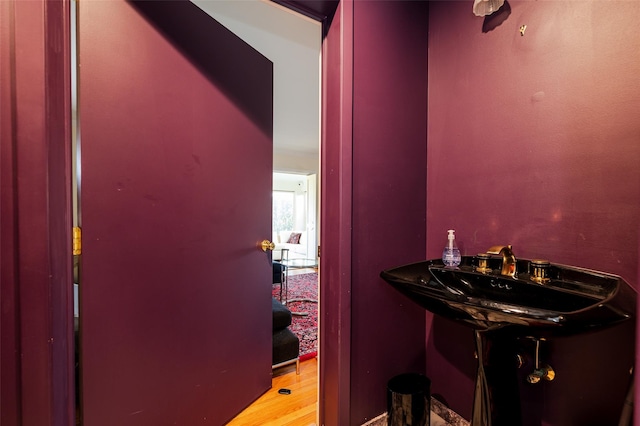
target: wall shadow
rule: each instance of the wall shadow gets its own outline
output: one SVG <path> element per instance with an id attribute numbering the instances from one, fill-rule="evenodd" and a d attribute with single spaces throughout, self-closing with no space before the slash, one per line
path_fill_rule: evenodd
<path id="1" fill-rule="evenodd" d="M 267 135 L 273 135 L 273 63 L 237 36 L 191 2 L 184 0 L 172 1 L 128 1 L 132 6 L 171 43 L 191 61 L 203 74 L 232 100 Z"/>
<path id="2" fill-rule="evenodd" d="M 505 0 L 503 6 L 497 11 L 492 14 L 485 17 L 483 23 L 482 32 L 486 33 L 493 30 L 502 24 L 510 16 L 511 12 L 511 7 L 509 3 Z"/>

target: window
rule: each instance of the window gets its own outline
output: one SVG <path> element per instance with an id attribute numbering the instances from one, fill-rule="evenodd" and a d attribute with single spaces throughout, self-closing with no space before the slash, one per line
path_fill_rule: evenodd
<path id="1" fill-rule="evenodd" d="M 274 233 L 294 229 L 295 207 L 294 209 L 295 194 L 294 192 L 284 191 L 273 191 L 272 216 L 272 225 Z"/>

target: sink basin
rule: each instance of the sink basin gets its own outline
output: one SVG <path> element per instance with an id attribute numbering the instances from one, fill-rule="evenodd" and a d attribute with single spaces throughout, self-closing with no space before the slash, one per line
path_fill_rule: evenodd
<path id="1" fill-rule="evenodd" d="M 542 338 L 583 333 L 607 327 L 635 317 L 636 291 L 619 276 L 580 268 L 521 259 L 517 260 L 515 277 L 501 275 L 502 257 L 486 257 L 479 259 L 465 255 L 457 268 L 445 267 L 441 260 L 428 260 L 382 271 L 381 277 L 401 292 L 431 312 L 472 327 L 474 331 L 478 365 L 471 422 L 472 426 L 510 426 L 526 424 L 521 417 L 516 363 L 504 361 L 517 358 L 517 340 L 533 338 L 536 342 L 535 367 L 529 376 L 542 377 L 551 369 L 548 365 L 538 365 L 538 345 Z M 529 270 L 535 272 L 532 280 Z"/>
<path id="2" fill-rule="evenodd" d="M 495 256 L 489 260 L 489 272 L 476 272 L 473 256 L 464 256 L 458 268 L 445 267 L 441 260 L 430 260 L 411 264 L 383 271 L 380 277 L 429 311 L 480 330 L 491 330 L 508 327 L 514 328 L 527 327 L 526 334 L 541 337 L 582 333 L 615 324 L 635 316 L 636 296 L 635 290 L 619 276 L 575 267 L 553 264 L 549 268 L 549 282 L 542 284 L 532 281 L 529 274 L 530 260 L 518 259 L 516 268 L 519 272 L 516 278 L 500 275 L 501 258 Z"/>

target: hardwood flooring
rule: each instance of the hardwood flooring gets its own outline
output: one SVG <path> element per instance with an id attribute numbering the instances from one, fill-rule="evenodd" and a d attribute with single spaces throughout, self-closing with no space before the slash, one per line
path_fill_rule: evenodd
<path id="1" fill-rule="evenodd" d="M 316 425 L 317 409 L 318 381 L 317 357 L 300 363 L 300 376 L 295 373 L 295 364 L 274 371 L 272 382 L 272 388 L 265 393 L 246 409 L 229 422 L 227 426 L 309 426 Z M 292 392 L 288 395 L 278 393 L 278 390 L 283 388 L 288 389 Z"/>

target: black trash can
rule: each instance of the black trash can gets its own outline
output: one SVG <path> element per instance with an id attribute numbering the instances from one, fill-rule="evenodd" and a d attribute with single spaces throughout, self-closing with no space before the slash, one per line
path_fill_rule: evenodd
<path id="1" fill-rule="evenodd" d="M 430 422 L 430 380 L 422 374 L 408 373 L 393 377 L 388 383 L 387 389 L 388 411 L 388 426 L 429 426 Z"/>

